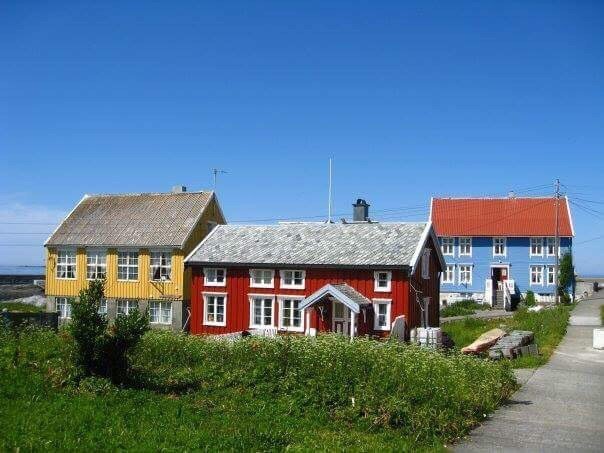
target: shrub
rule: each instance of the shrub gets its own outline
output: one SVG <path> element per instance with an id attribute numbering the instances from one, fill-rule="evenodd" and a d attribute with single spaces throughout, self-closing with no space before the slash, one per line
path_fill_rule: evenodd
<path id="1" fill-rule="evenodd" d="M 75 342 L 75 362 L 85 376 L 98 376 L 109 377 L 115 383 L 125 383 L 129 372 L 128 352 L 137 344 L 148 329 L 149 320 L 147 314 L 141 314 L 138 310 L 134 310 L 127 315 L 118 316 L 113 326 L 109 329 L 106 316 L 99 313 L 100 302 L 104 295 L 104 282 L 97 280 L 90 282 L 89 287 L 79 292 L 79 300 L 72 301 L 72 319 L 69 330 Z"/>
<path id="2" fill-rule="evenodd" d="M 536 301 L 535 296 L 533 291 L 528 290 L 526 293 L 526 295 L 524 298 L 524 305 L 528 307 L 531 307 L 536 305 Z"/>
<path id="3" fill-rule="evenodd" d="M 511 394 L 516 383 L 509 366 L 457 354 L 445 355 L 439 352 L 392 342 L 380 342 L 359 338 L 352 342 L 342 336 L 328 335 L 315 338 L 299 337 L 282 337 L 271 339 L 253 337 L 233 342 L 222 340 L 157 333 L 148 333 L 132 354 L 133 366 L 139 386 L 166 392 L 198 391 L 210 395 L 219 394 L 226 391 L 235 393 L 250 392 L 257 398 L 270 404 L 284 398 L 294 411 L 314 411 L 326 410 L 336 419 L 366 423 L 370 426 L 394 427 L 424 439 L 434 435 L 450 439 L 463 434 Z"/>
<path id="4" fill-rule="evenodd" d="M 448 306 L 441 309 L 440 314 L 441 317 L 462 316 L 474 314 L 478 310 L 486 310 L 491 308 L 488 304 L 480 304 L 475 301 L 471 299 L 465 299 L 454 303 Z"/>

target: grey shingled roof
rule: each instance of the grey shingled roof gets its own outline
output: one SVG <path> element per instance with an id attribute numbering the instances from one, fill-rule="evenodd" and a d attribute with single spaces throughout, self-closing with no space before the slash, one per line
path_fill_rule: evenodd
<path id="1" fill-rule="evenodd" d="M 373 223 L 339 224 L 300 223 L 290 224 L 251 226 L 220 225 L 209 235 L 187 259 L 187 263 L 241 265 L 245 264 L 288 265 L 382 266 L 409 266 L 428 223 Z"/>
<path id="2" fill-rule="evenodd" d="M 347 284 L 346 283 L 332 284 L 333 288 L 334 287 L 347 297 L 353 301 L 360 306 L 366 305 L 370 305 L 372 303 L 369 299 L 359 292 Z"/>
<path id="3" fill-rule="evenodd" d="M 167 246 L 182 247 L 203 211 L 213 197 L 213 192 L 185 192 L 183 193 L 152 193 L 85 196 L 51 236 L 44 245 L 48 246 Z"/>

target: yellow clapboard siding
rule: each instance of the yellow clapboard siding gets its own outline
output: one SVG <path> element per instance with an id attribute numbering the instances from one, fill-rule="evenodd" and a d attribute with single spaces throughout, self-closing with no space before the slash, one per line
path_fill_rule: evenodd
<path id="1" fill-rule="evenodd" d="M 151 244 L 146 248 L 138 249 L 139 254 L 138 281 L 118 281 L 117 276 L 117 248 L 107 248 L 105 294 L 106 298 L 141 299 L 155 299 L 168 298 L 189 300 L 191 276 L 190 269 L 185 274 L 184 267 L 184 259 L 193 249 L 208 233 L 208 222 L 212 221 L 221 224 L 226 223 L 214 199 L 212 200 L 195 226 L 185 244 L 184 249 L 172 249 L 172 280 L 168 282 L 150 281 L 150 250 L 155 250 Z M 57 248 L 48 248 L 46 260 L 46 295 L 74 297 L 78 295 L 79 291 L 87 287 L 88 283 L 86 276 L 86 248 L 77 248 L 76 269 L 76 278 L 69 280 L 56 278 Z"/>

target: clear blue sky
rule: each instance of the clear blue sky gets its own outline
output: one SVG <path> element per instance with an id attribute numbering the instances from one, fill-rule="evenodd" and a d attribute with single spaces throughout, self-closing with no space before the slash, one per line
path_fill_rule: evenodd
<path id="1" fill-rule="evenodd" d="M 165 191 L 178 182 L 192 189 L 211 188 L 211 167 L 228 170 L 219 181 L 218 193 L 229 221 L 325 215 L 327 202 L 327 158 L 334 157 L 335 213 L 349 213 L 352 200 L 361 195 L 371 202 L 377 220 L 417 220 L 427 218 L 430 195 L 504 195 L 509 190 L 552 185 L 526 194 L 539 195 L 553 191 L 553 181 L 558 176 L 579 203 L 598 212 L 588 213 L 574 207 L 577 265 L 581 272 L 604 272 L 604 238 L 579 244 L 604 233 L 604 203 L 603 181 L 604 107 L 604 5 L 600 2 L 495 1 L 491 2 L 260 2 L 110 2 L 59 2 L 4 1 L 0 9 L 0 223 L 0 244 L 40 244 L 47 236 L 11 233 L 48 232 L 53 226 L 6 224 L 21 221 L 55 223 L 86 193 Z M 0 264 L 41 264 L 41 248 L 1 245 Z M 412 206 L 421 208 L 381 211 Z"/>

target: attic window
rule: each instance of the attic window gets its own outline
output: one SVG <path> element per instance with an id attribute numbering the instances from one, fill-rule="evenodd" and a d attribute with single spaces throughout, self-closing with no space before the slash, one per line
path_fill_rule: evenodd
<path id="1" fill-rule="evenodd" d="M 281 281 L 280 288 L 296 289 L 305 289 L 305 271 L 301 270 L 280 270 Z"/>
<path id="2" fill-rule="evenodd" d="M 377 292 L 391 292 L 391 287 L 392 271 L 375 271 L 374 274 L 374 290 Z"/>
<path id="3" fill-rule="evenodd" d="M 222 268 L 204 268 L 204 286 L 226 286 L 226 269 Z"/>

